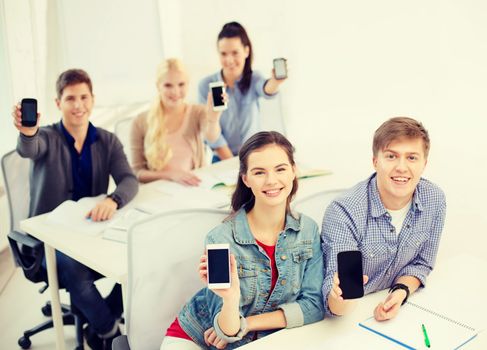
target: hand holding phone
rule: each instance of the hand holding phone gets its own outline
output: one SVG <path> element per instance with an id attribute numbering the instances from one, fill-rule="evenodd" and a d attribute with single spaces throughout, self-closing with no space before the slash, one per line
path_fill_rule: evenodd
<path id="1" fill-rule="evenodd" d="M 275 78 L 278 80 L 282 80 L 287 78 L 287 60 L 284 58 L 276 58 L 273 60 L 274 74 Z"/>
<path id="2" fill-rule="evenodd" d="M 230 255 L 230 251 L 229 244 L 209 244 L 206 246 L 207 254 L 207 281 L 209 289 L 225 289 L 230 288 L 231 284 Z"/>
<path id="3" fill-rule="evenodd" d="M 339 286 L 342 291 L 342 295 L 343 299 L 354 299 L 362 297 L 364 294 L 364 290 L 363 286 L 364 282 L 363 276 L 362 257 L 362 253 L 359 251 L 344 251 L 338 253 L 337 257 Z"/>
<path id="4" fill-rule="evenodd" d="M 216 111 L 222 111 L 227 109 L 227 104 L 222 95 L 223 95 L 224 91 L 224 83 L 223 81 L 219 81 L 217 82 L 213 82 L 209 83 L 209 87 L 212 95 L 213 105 L 213 110 Z"/>
<path id="5" fill-rule="evenodd" d="M 33 127 L 37 125 L 37 100 L 32 98 L 24 98 L 21 102 L 21 125 L 27 127 Z"/>

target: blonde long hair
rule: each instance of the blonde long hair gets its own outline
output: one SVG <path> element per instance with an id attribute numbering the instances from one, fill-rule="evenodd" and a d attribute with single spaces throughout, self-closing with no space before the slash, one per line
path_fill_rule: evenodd
<path id="1" fill-rule="evenodd" d="M 167 164 L 172 157 L 172 151 L 166 140 L 167 131 L 166 122 L 166 118 L 164 114 L 164 107 L 159 95 L 154 100 L 147 114 L 147 132 L 144 141 L 144 153 L 147 160 L 147 165 L 150 170 L 162 170 Z M 157 77 L 156 84 L 158 86 L 164 77 L 171 69 L 180 72 L 186 72 L 186 69 L 180 60 L 175 58 L 171 58 L 163 61 L 158 65 L 157 72 Z"/>

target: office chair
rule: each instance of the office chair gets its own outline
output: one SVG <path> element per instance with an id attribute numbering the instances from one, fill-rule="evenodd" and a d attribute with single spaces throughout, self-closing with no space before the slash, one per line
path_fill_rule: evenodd
<path id="1" fill-rule="evenodd" d="M 166 330 L 176 317 L 182 307 L 203 285 L 199 279 L 197 269 L 200 257 L 204 250 L 204 240 L 208 232 L 213 228 L 218 225 L 229 215 L 229 211 L 212 209 L 188 209 L 162 213 L 137 223 L 128 230 L 128 305 L 126 313 L 127 336 L 121 336 L 115 339 L 111 346 L 113 350 L 125 350 L 134 349 L 138 350 L 159 349 Z"/>
<path id="2" fill-rule="evenodd" d="M 38 291 L 42 294 L 47 288 L 47 272 L 42 266 L 44 254 L 44 248 L 43 243 L 35 238 L 24 233 L 20 229 L 20 221 L 24 219 L 28 218 L 30 197 L 29 174 L 30 160 L 20 157 L 15 150 L 7 153 L 1 158 L 1 163 L 5 187 L 9 206 L 10 216 L 10 231 L 8 234 L 8 238 L 14 260 L 16 265 L 21 267 L 26 278 L 34 283 L 43 282 L 46 284 Z M 73 306 L 62 305 L 63 317 L 63 323 L 66 325 L 75 325 L 76 329 L 76 337 L 77 345 L 75 350 L 83 350 L 83 325 L 86 321 L 82 316 L 81 312 Z M 30 337 L 42 331 L 53 327 L 52 319 L 40 324 L 24 332 L 23 336 L 19 338 L 18 344 L 21 348 L 26 349 L 30 348 L 31 344 Z M 45 316 L 51 316 L 51 307 L 49 302 L 40 309 Z"/>
<path id="3" fill-rule="evenodd" d="M 317 223 L 319 228 L 321 229 L 324 214 L 326 209 L 331 202 L 339 195 L 345 191 L 345 189 L 336 189 L 332 190 L 327 190 L 321 191 L 300 199 L 295 201 L 292 205 L 293 210 L 306 215 L 313 219 Z"/>

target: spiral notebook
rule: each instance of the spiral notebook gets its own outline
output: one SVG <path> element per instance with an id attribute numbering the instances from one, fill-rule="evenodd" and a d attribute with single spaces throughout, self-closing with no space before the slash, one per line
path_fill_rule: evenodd
<path id="1" fill-rule="evenodd" d="M 408 349 L 458 349 L 476 337 L 479 331 L 462 320 L 456 320 L 448 317 L 448 316 L 412 302 L 408 302 L 402 306 L 398 315 L 393 319 L 387 321 L 381 322 L 376 321 L 373 316 L 358 324 L 363 328 L 372 332 Z M 421 325 L 424 324 L 431 344 L 430 348 L 426 347 L 422 330 Z"/>

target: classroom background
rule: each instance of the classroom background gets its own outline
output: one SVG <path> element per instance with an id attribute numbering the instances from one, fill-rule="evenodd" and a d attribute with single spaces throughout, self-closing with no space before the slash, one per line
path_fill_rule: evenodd
<path id="1" fill-rule="evenodd" d="M 248 31 L 254 50 L 254 69 L 270 76 L 273 57 L 288 58 L 289 80 L 283 85 L 277 110 L 288 137 L 296 147 L 298 160 L 344 174 L 352 185 L 373 172 L 371 148 L 373 131 L 385 120 L 394 116 L 410 116 L 422 121 L 430 133 L 432 147 L 424 176 L 441 186 L 447 195 L 448 212 L 443 240 L 454 244 L 440 245 L 439 256 L 447 256 L 452 250 L 482 254 L 487 243 L 487 216 L 485 212 L 487 160 L 487 62 L 487 2 L 480 0 L 413 0 L 407 1 L 391 0 L 297 1 L 287 0 L 249 1 L 221 0 L 104 0 L 0 0 L 0 155 L 14 148 L 18 134 L 11 122 L 11 106 L 24 97 L 38 98 L 43 125 L 56 121 L 61 117 L 55 106 L 55 80 L 60 72 L 69 68 L 84 68 L 92 77 L 96 99 L 92 123 L 113 130 L 114 124 L 128 113 L 151 100 L 155 94 L 155 72 L 158 62 L 167 57 L 180 57 L 190 71 L 189 101 L 196 101 L 197 85 L 201 78 L 220 69 L 215 38 L 224 23 L 235 20 L 243 24 Z M 7 248 L 8 213 L 4 189 L 0 182 L 0 251 Z"/>

